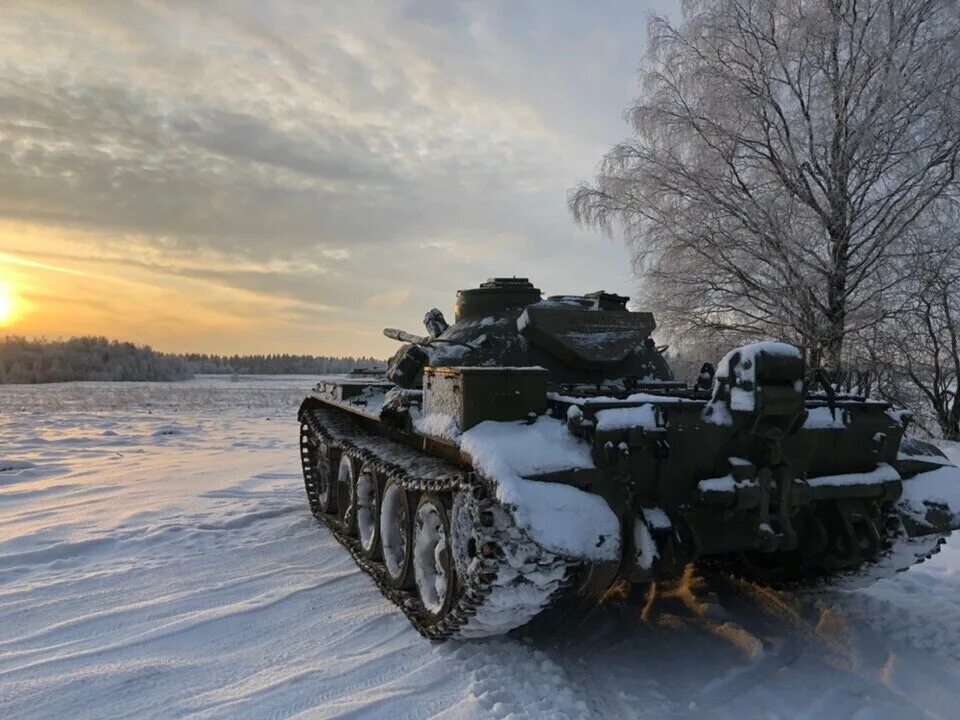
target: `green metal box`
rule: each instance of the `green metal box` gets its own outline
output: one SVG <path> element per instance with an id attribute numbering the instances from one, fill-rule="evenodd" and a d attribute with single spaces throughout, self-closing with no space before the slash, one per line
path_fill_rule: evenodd
<path id="1" fill-rule="evenodd" d="M 540 367 L 447 367 L 431 368 L 424 369 L 423 410 L 425 415 L 440 413 L 451 416 L 457 423 L 461 431 L 465 431 L 479 423 L 488 420 L 501 421 L 524 420 L 532 414 L 543 414 L 547 408 L 546 388 L 548 371 Z"/>

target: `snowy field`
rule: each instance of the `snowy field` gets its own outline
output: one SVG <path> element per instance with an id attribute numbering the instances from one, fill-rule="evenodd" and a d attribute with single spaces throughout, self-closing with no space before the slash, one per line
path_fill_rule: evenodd
<path id="1" fill-rule="evenodd" d="M 960 707 L 960 552 L 948 546 L 934 561 L 865 591 L 799 599 L 715 579 L 696 578 L 679 590 L 632 609 L 609 605 L 574 623 L 555 612 L 553 627 L 537 626 L 518 639 L 439 645 L 424 642 L 380 595 L 306 510 L 298 464 L 296 406 L 312 380 L 289 378 L 203 378 L 185 383 L 0 386 L 0 719 L 29 718 L 657 718 L 957 718 Z"/>

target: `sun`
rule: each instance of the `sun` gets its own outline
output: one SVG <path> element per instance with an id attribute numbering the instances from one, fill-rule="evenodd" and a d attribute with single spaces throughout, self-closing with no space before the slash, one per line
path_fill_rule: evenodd
<path id="1" fill-rule="evenodd" d="M 17 313 L 17 299 L 11 286 L 0 279 L 0 327 L 8 325 L 12 323 Z"/>

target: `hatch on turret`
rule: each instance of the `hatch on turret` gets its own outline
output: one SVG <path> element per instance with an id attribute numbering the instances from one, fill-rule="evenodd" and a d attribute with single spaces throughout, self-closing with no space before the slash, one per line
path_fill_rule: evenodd
<path id="1" fill-rule="evenodd" d="M 630 353 L 644 343 L 656 327 L 653 315 L 648 312 L 582 310 L 532 305 L 527 308 L 517 321 L 519 332 L 530 342 L 574 367 L 592 370 L 599 370 L 617 365 L 625 360 Z"/>
<path id="2" fill-rule="evenodd" d="M 522 307 L 540 301 L 542 293 L 526 278 L 494 278 L 488 280 L 478 288 L 458 290 L 455 308 L 455 322 L 463 320 L 493 315 L 512 307 Z"/>

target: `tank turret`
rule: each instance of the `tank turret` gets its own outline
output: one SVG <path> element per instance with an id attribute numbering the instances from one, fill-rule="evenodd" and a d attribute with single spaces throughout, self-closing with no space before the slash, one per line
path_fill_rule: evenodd
<path id="1" fill-rule="evenodd" d="M 547 370 L 551 383 L 560 384 L 619 384 L 630 388 L 675 383 L 675 378 L 651 336 L 656 326 L 652 313 L 627 311 L 627 297 L 599 291 L 579 296 L 567 295 L 546 298 L 525 278 L 497 278 L 457 293 L 454 324 L 440 331 L 435 309 L 425 319 L 429 336 L 420 337 L 390 329 L 384 330 L 388 337 L 407 341 L 389 363 L 387 377 L 402 387 L 413 388 L 422 385 L 424 367 L 520 367 L 537 366 Z"/>

